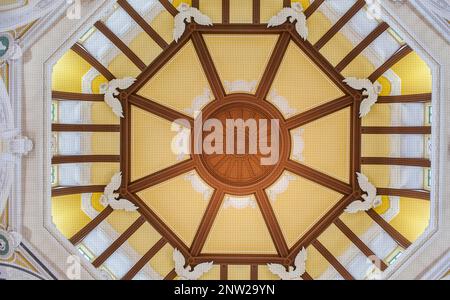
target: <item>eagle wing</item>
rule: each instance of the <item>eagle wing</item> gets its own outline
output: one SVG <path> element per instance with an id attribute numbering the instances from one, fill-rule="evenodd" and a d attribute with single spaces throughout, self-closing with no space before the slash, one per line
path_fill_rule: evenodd
<path id="1" fill-rule="evenodd" d="M 294 13 L 292 8 L 291 8 L 285 7 L 287 8 L 284 8 L 276 15 L 271 18 L 268 23 L 268 27 L 275 27 L 284 24 L 288 19 L 288 18 L 292 17 Z"/>

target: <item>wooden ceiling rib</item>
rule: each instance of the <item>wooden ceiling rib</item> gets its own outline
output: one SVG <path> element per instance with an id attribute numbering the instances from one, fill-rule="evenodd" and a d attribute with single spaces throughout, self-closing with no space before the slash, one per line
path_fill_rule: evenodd
<path id="1" fill-rule="evenodd" d="M 413 198 L 426 200 L 430 201 L 430 193 L 429 191 L 421 190 L 398 189 L 388 188 L 377 188 L 377 193 L 381 195 L 390 196 L 395 196 Z"/>
<path id="2" fill-rule="evenodd" d="M 382 103 L 388 103 L 386 104 L 393 103 L 422 103 L 431 102 L 432 98 L 432 94 L 430 93 L 425 93 L 421 94 L 402 95 L 392 96 L 379 96 L 378 99 L 377 103 L 381 104 Z"/>
<path id="3" fill-rule="evenodd" d="M 229 24 L 230 22 L 230 0 L 222 0 L 222 23 L 225 24 Z"/>
<path id="4" fill-rule="evenodd" d="M 57 132 L 120 132 L 120 125 L 100 124 L 58 124 L 54 123 L 53 125 L 52 123 L 52 131 Z"/>
<path id="5" fill-rule="evenodd" d="M 61 164 L 82 163 L 96 163 L 116 162 L 120 162 L 120 155 L 57 155 L 52 157 L 52 164 Z"/>
<path id="6" fill-rule="evenodd" d="M 411 242 L 407 239 L 386 221 L 385 222 L 384 218 L 379 215 L 375 210 L 372 209 L 366 212 L 379 226 L 395 240 L 398 244 L 399 245 L 405 249 L 407 249 L 410 245 L 411 247 Z"/>
<path id="7" fill-rule="evenodd" d="M 254 265 L 254 264 L 250 266 L 250 280 L 258 280 L 258 265 Z"/>
<path id="8" fill-rule="evenodd" d="M 430 160 L 421 158 L 405 158 L 383 157 L 362 157 L 361 159 L 361 163 L 367 165 L 389 165 L 408 166 L 412 166 L 428 168 L 432 166 Z"/>
<path id="9" fill-rule="evenodd" d="M 310 4 L 306 9 L 304 12 L 306 18 L 309 18 L 320 6 L 325 0 L 316 0 Z"/>
<path id="10" fill-rule="evenodd" d="M 252 20 L 253 24 L 257 24 L 260 23 L 261 15 L 261 4 L 260 0 L 253 0 L 253 16 Z"/>
<path id="11" fill-rule="evenodd" d="M 115 76 L 104 66 L 93 56 L 79 43 L 76 43 L 70 48 L 93 67 L 109 81 L 115 79 Z"/>
<path id="12" fill-rule="evenodd" d="M 167 0 L 159 0 L 159 1 L 164 7 L 172 16 L 176 16 L 179 12 L 175 6 L 170 2 Z"/>
<path id="13" fill-rule="evenodd" d="M 192 7 L 199 9 L 199 5 L 200 7 L 199 2 L 200 0 L 192 0 Z"/>
<path id="14" fill-rule="evenodd" d="M 317 240 L 313 240 L 315 241 L 312 241 L 312 244 L 321 254 L 333 267 L 344 279 L 349 280 L 354 280 L 354 278 L 345 268 L 329 251 L 326 247 Z"/>
<path id="15" fill-rule="evenodd" d="M 104 95 L 102 94 L 92 94 L 78 93 L 74 93 L 58 91 L 52 91 L 52 98 L 53 100 L 62 101 L 85 101 L 100 102 L 104 101 Z"/>
<path id="16" fill-rule="evenodd" d="M 413 51 L 406 43 L 405 45 L 401 46 L 399 50 L 395 53 L 383 64 L 371 74 L 371 75 L 367 78 L 373 82 L 374 82 L 399 61 Z"/>
<path id="17" fill-rule="evenodd" d="M 90 222 L 68 240 L 74 245 L 76 245 L 79 243 L 91 232 L 102 222 L 113 212 L 113 209 L 109 206 L 108 206 L 104 209 Z"/>
<path id="18" fill-rule="evenodd" d="M 291 0 L 283 0 L 283 7 L 291 7 Z"/>
<path id="19" fill-rule="evenodd" d="M 198 256 L 192 257 L 192 264 L 198 264 L 200 263 L 214 261 L 215 264 L 234 265 L 250 265 L 254 264 L 259 265 L 266 265 L 267 263 L 271 263 L 286 264 L 287 259 L 276 255 L 263 255 L 241 254 L 215 254 L 201 254 Z"/>
<path id="20" fill-rule="evenodd" d="M 431 126 L 426 126 L 404 127 L 385 126 L 387 127 L 381 126 L 365 126 L 361 128 L 361 133 L 364 134 L 431 134 Z"/>
<path id="21" fill-rule="evenodd" d="M 61 186 L 53 187 L 52 190 L 51 196 L 54 197 L 77 194 L 90 193 L 101 193 L 104 191 L 105 185 L 89 185 L 87 186 L 67 186 L 69 187 Z"/>
<path id="22" fill-rule="evenodd" d="M 177 272 L 176 274 L 175 269 L 171 270 L 165 277 L 164 280 L 174 280 L 177 276 Z"/>
<path id="23" fill-rule="evenodd" d="M 195 31 L 204 34 L 265 34 L 281 34 L 285 32 L 292 27 L 292 24 L 285 24 L 275 27 L 267 27 L 267 24 L 239 24 L 214 24 L 214 26 L 207 26 L 195 25 Z"/>
<path id="24" fill-rule="evenodd" d="M 228 280 L 228 265 L 226 264 L 221 264 L 220 267 L 220 280 Z"/>

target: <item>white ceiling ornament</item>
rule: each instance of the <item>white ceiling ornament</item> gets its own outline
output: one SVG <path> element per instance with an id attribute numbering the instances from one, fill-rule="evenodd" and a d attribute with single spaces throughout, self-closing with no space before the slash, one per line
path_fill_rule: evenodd
<path id="1" fill-rule="evenodd" d="M 201 13 L 198 9 L 191 7 L 187 3 L 182 3 L 178 8 L 179 12 L 174 18 L 175 24 L 173 36 L 175 41 L 177 43 L 184 33 L 185 29 L 186 29 L 186 25 L 185 20 L 187 23 L 191 23 L 193 18 L 198 25 L 212 26 L 213 24 L 212 19 L 207 16 Z"/>
<path id="2" fill-rule="evenodd" d="M 291 108 L 286 98 L 278 94 L 276 90 L 272 90 L 270 94 L 271 103 L 272 101 L 287 119 L 288 118 L 291 117 L 297 113 L 297 111 L 295 108 Z"/>
<path id="3" fill-rule="evenodd" d="M 360 107 L 360 118 L 364 117 L 370 112 L 371 108 L 378 100 L 378 95 L 382 92 L 382 88 L 381 84 L 377 82 L 373 83 L 368 79 L 359 79 L 354 77 L 350 77 L 345 79 L 344 78 L 344 82 L 352 88 L 358 90 L 364 90 L 362 94 L 363 95 L 368 97 L 362 100 Z"/>
<path id="4" fill-rule="evenodd" d="M 180 278 L 184 280 L 197 280 L 204 274 L 210 271 L 213 266 L 213 262 L 202 263 L 193 268 L 190 266 L 185 267 L 186 261 L 183 255 L 178 249 L 174 249 L 173 255 L 173 259 L 175 263 L 175 271 Z"/>
<path id="5" fill-rule="evenodd" d="M 257 204 L 254 198 L 250 196 L 245 197 L 241 197 L 227 196 L 224 201 L 223 208 L 227 209 L 228 208 L 242 209 L 249 208 L 256 208 Z"/>
<path id="6" fill-rule="evenodd" d="M 0 228 L 0 259 L 5 260 L 9 259 L 14 255 L 15 251 L 19 246 L 22 240 L 22 236 L 18 233 L 13 231 L 7 231 Z"/>
<path id="7" fill-rule="evenodd" d="M 0 60 L 6 61 L 7 60 L 14 60 L 19 59 L 22 55 L 22 50 L 21 48 L 10 33 L 0 33 Z"/>
<path id="8" fill-rule="evenodd" d="M 185 180 L 190 181 L 192 186 L 195 191 L 203 195 L 204 200 L 209 200 L 211 197 L 213 193 L 213 189 L 203 182 L 203 181 L 198 175 L 196 172 L 192 172 L 186 175 L 185 176 Z"/>
<path id="9" fill-rule="evenodd" d="M 210 89 L 209 88 L 205 88 L 203 94 L 199 96 L 198 96 L 194 99 L 191 107 L 184 110 L 186 113 L 194 117 L 195 118 L 205 105 L 209 103 L 213 97 L 212 98 L 212 93 Z"/>
<path id="10" fill-rule="evenodd" d="M 109 206 L 114 210 L 123 210 L 129 212 L 135 211 L 139 208 L 128 200 L 124 199 L 118 199 L 120 195 L 114 192 L 120 188 L 122 180 L 122 176 L 121 172 L 115 174 L 112 178 L 110 183 L 104 188 L 104 193 L 101 197 L 100 201 L 104 207 Z"/>
<path id="11" fill-rule="evenodd" d="M 303 154 L 305 143 L 304 145 L 304 140 L 303 136 L 304 132 L 304 129 L 300 128 L 293 131 L 292 140 L 293 146 L 292 155 L 293 159 L 300 162 L 304 162 L 304 158 Z"/>
<path id="12" fill-rule="evenodd" d="M 287 7 L 283 8 L 278 14 L 270 19 L 268 23 L 268 27 L 274 27 L 279 26 L 283 24 L 287 21 L 293 24 L 296 20 L 295 28 L 298 34 L 305 40 L 307 39 L 308 35 L 308 28 L 306 22 L 306 17 L 303 12 L 303 8 L 300 2 L 292 3 L 291 8 Z"/>
<path id="13" fill-rule="evenodd" d="M 270 200 L 270 201 L 275 202 L 277 197 L 288 189 L 289 185 L 290 182 L 296 180 L 296 177 L 289 173 L 284 173 L 281 177 L 273 186 L 268 189 L 267 188 L 267 193 Z"/>
<path id="14" fill-rule="evenodd" d="M 284 265 L 276 264 L 267 264 L 270 271 L 274 274 L 278 276 L 283 280 L 302 280 L 301 276 L 306 272 L 306 268 L 307 252 L 304 247 L 297 255 L 294 262 L 294 267 L 290 265 L 287 271 Z"/>
<path id="15" fill-rule="evenodd" d="M 178 132 L 177 133 L 174 137 L 171 142 L 171 149 L 173 154 L 177 155 L 176 161 L 183 161 L 187 155 L 190 155 L 191 130 L 185 127 L 180 125 L 177 123 L 172 123 L 171 127 L 172 131 Z"/>
<path id="16" fill-rule="evenodd" d="M 381 197 L 376 195 L 376 187 L 372 184 L 371 184 L 366 176 L 360 173 L 356 173 L 358 178 L 358 183 L 362 191 L 367 194 L 362 195 L 363 201 L 357 200 L 351 203 L 345 210 L 345 212 L 350 213 L 356 213 L 362 211 L 367 211 L 371 209 L 380 206 L 382 201 Z"/>
<path id="17" fill-rule="evenodd" d="M 256 80 L 252 81 L 237 80 L 239 81 L 234 81 L 232 82 L 228 81 L 224 81 L 224 85 L 227 93 L 231 93 L 242 92 L 250 93 L 254 92 L 258 83 Z"/>
<path id="18" fill-rule="evenodd" d="M 115 79 L 109 82 L 110 83 L 105 83 L 100 86 L 100 93 L 104 94 L 104 100 L 107 105 L 110 106 L 116 116 L 123 118 L 123 110 L 121 102 L 115 97 L 119 95 L 119 89 L 122 90 L 129 88 L 137 79 L 130 77 L 126 77 L 122 79 Z"/>

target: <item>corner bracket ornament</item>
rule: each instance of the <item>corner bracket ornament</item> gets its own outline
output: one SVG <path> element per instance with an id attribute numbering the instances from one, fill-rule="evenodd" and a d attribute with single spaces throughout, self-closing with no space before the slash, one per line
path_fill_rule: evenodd
<path id="1" fill-rule="evenodd" d="M 377 82 L 373 83 L 368 79 L 359 79 L 354 77 L 351 77 L 344 79 L 344 82 L 352 88 L 358 90 L 364 90 L 362 93 L 363 96 L 369 96 L 362 100 L 360 107 L 360 118 L 361 118 L 369 114 L 372 106 L 378 101 L 378 97 L 382 90 L 381 84 Z"/>
<path id="2" fill-rule="evenodd" d="M 7 231 L 0 228 L 0 259 L 3 260 L 8 260 L 14 255 L 15 251 L 19 246 L 22 240 L 22 236 L 18 233 L 13 231 Z"/>
<path id="3" fill-rule="evenodd" d="M 103 206 L 110 206 L 114 210 L 123 210 L 129 212 L 133 212 L 139 208 L 128 200 L 124 199 L 118 199 L 120 195 L 114 192 L 120 189 L 121 184 L 122 180 L 122 176 L 121 172 L 115 174 L 112 178 L 110 183 L 105 187 L 103 195 L 101 197 L 100 201 Z"/>
<path id="4" fill-rule="evenodd" d="M 213 266 L 213 262 L 208 262 L 199 264 L 195 267 L 187 266 L 185 267 L 186 263 L 186 259 L 178 249 L 174 249 L 173 255 L 173 259 L 175 264 L 175 272 L 181 279 L 186 280 L 197 280 L 204 274 L 210 271 Z"/>
<path id="5" fill-rule="evenodd" d="M 22 55 L 22 49 L 14 39 L 14 37 L 9 33 L 0 33 L 0 61 L 16 60 L 23 56 Z"/>
<path id="6" fill-rule="evenodd" d="M 301 276 L 306 272 L 306 268 L 307 252 L 305 248 L 302 249 L 297 255 L 294 261 L 294 266 L 289 266 L 287 271 L 285 266 L 278 264 L 267 264 L 270 271 L 274 274 L 280 277 L 281 280 L 302 280 Z"/>
<path id="7" fill-rule="evenodd" d="M 369 182 L 368 178 L 364 175 L 360 173 L 356 173 L 357 175 L 358 183 L 362 191 L 367 194 L 362 195 L 363 200 L 357 200 L 351 203 L 345 210 L 345 212 L 350 213 L 357 213 L 361 211 L 367 211 L 373 208 L 375 208 L 381 205 L 381 197 L 376 194 L 377 191 L 375 186 Z"/>
<path id="8" fill-rule="evenodd" d="M 122 105 L 119 99 L 117 98 L 120 94 L 119 89 L 122 90 L 129 88 L 137 79 L 130 77 L 126 77 L 122 79 L 116 79 L 112 80 L 108 83 L 105 83 L 100 86 L 100 93 L 104 94 L 104 100 L 107 105 L 111 108 L 114 114 L 120 118 L 124 118 Z"/>
<path id="9" fill-rule="evenodd" d="M 281 10 L 276 16 L 274 16 L 269 20 L 268 25 L 269 28 L 279 26 L 283 24 L 287 21 L 291 23 L 295 22 L 295 29 L 298 34 L 305 40 L 307 39 L 308 35 L 308 28 L 306 22 L 306 17 L 303 12 L 303 8 L 300 2 L 292 3 L 291 7 L 286 7 Z"/>
<path id="10" fill-rule="evenodd" d="M 191 23 L 193 18 L 194 22 L 200 25 L 209 26 L 213 25 L 212 19 L 206 15 L 201 13 L 197 8 L 190 7 L 187 3 L 181 3 L 178 8 L 179 13 L 175 16 L 174 21 L 175 23 L 173 35 L 175 42 L 178 42 L 184 33 L 186 29 L 186 22 Z"/>

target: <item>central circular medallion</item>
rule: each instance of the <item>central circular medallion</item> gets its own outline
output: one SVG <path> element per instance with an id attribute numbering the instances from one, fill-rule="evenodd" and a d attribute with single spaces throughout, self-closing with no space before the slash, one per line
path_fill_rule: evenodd
<path id="1" fill-rule="evenodd" d="M 290 147 L 290 137 L 288 131 L 284 127 L 284 121 L 282 115 L 273 105 L 266 101 L 258 100 L 255 96 L 246 94 L 235 94 L 227 96 L 223 101 L 214 101 L 204 108 L 202 112 L 203 131 L 196 134 L 196 143 L 201 144 L 202 153 L 193 156 L 197 164 L 197 168 L 201 177 L 211 186 L 222 189 L 228 193 L 236 195 L 247 195 L 253 193 L 259 188 L 266 188 L 276 181 L 283 171 L 283 166 L 282 162 L 288 160 Z"/>

